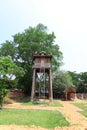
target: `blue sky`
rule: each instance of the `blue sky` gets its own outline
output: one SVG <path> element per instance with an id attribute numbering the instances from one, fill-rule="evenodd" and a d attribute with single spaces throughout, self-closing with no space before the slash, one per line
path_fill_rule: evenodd
<path id="1" fill-rule="evenodd" d="M 64 70 L 68 70 L 72 71 L 83 72 L 87 71 L 87 0 L 0 0 L 0 43 L 2 43 L 6 41 L 7 40 L 12 40 L 12 35 L 13 35 L 19 32 L 22 32 L 30 26 L 35 26 L 39 23 L 42 23 L 47 26 L 49 30 L 47 31 L 51 32 L 53 31 L 54 32 L 56 36 L 56 40 L 55 41 L 60 47 L 60 49 L 63 53 L 63 60 L 64 64 L 62 68 Z"/>

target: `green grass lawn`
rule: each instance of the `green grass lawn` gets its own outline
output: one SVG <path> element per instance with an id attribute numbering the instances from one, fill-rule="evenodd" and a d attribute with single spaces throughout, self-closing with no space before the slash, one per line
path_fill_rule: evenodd
<path id="1" fill-rule="evenodd" d="M 2 109 L 4 110 L 0 110 L 0 125 L 8 125 L 12 124 L 21 125 L 32 126 L 30 125 L 40 126 L 44 128 L 48 128 L 49 129 L 53 128 L 57 126 L 67 126 L 69 125 L 68 120 L 67 122 L 65 118 L 60 112 L 56 111 L 40 110 L 28 110 L 12 109 Z"/>
<path id="2" fill-rule="evenodd" d="M 36 105 L 34 106 L 47 106 L 58 107 L 62 107 L 62 106 L 57 100 L 53 100 L 53 102 L 48 102 L 44 100 L 45 101 L 40 101 L 36 100 L 32 102 L 30 102 L 28 101 L 23 103 L 22 105 L 27 105 L 32 106 Z"/>
<path id="3" fill-rule="evenodd" d="M 82 114 L 86 117 L 87 117 L 87 103 L 74 103 L 74 105 L 82 109 L 84 111 L 79 112 Z"/>

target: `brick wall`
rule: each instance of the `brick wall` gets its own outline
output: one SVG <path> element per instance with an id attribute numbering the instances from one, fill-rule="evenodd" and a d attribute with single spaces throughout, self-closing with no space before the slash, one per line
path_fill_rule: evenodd
<path id="1" fill-rule="evenodd" d="M 82 93 L 84 94 L 80 93 L 77 93 L 76 96 L 78 99 L 87 99 L 87 93 Z"/>
<path id="2" fill-rule="evenodd" d="M 12 98 L 19 97 L 24 97 L 24 93 L 21 91 L 17 89 L 15 89 L 11 91 L 9 95 L 11 99 Z"/>

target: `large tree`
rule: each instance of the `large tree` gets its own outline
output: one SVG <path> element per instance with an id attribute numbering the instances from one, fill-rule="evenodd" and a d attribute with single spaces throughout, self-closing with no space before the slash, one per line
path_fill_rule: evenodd
<path id="1" fill-rule="evenodd" d="M 13 37 L 13 41 L 7 41 L 4 43 L 2 45 L 0 49 L 0 55 L 3 56 L 9 55 L 17 65 L 22 67 L 24 69 L 25 73 L 24 77 L 22 78 L 20 78 L 19 82 L 20 86 L 24 89 L 24 91 L 29 93 L 31 91 L 32 81 L 32 70 L 33 60 L 33 56 L 39 54 L 42 50 L 46 52 L 46 54 L 51 55 L 52 55 L 52 69 L 53 71 L 57 69 L 58 69 L 62 62 L 62 54 L 59 48 L 58 44 L 55 44 L 55 37 L 56 39 L 54 32 L 50 33 L 48 33 L 48 31 L 47 27 L 42 24 L 39 24 L 35 27 L 30 27 L 27 29 L 22 33 L 15 34 Z"/>

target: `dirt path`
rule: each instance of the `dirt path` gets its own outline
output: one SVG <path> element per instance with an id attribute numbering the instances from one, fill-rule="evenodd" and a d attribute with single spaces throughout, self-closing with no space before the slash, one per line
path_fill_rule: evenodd
<path id="1" fill-rule="evenodd" d="M 70 127 L 61 127 L 63 128 L 57 127 L 53 129 L 56 130 L 87 130 L 87 118 L 86 118 L 79 113 L 80 112 L 77 112 L 82 110 L 72 105 L 71 102 L 65 101 L 58 101 L 65 107 L 46 107 L 42 106 L 44 107 L 40 106 L 22 106 L 21 104 L 17 103 L 10 104 L 5 106 L 5 108 L 11 108 L 26 109 L 36 109 L 51 110 L 59 110 L 66 118 L 70 123 Z M 40 127 L 30 126 L 32 127 L 25 126 L 21 126 L 12 125 L 8 126 L 0 126 L 0 130 L 47 130 L 45 129 Z"/>
<path id="2" fill-rule="evenodd" d="M 71 126 L 69 127 L 62 128 L 62 130 L 87 130 L 87 118 L 86 118 L 78 112 L 83 110 L 79 109 L 81 108 L 78 108 L 71 104 L 73 102 L 66 101 L 68 102 L 64 101 L 59 101 L 64 107 L 58 110 L 66 117 L 66 118 L 70 123 Z M 55 130 L 57 130 L 56 128 Z"/>
<path id="3" fill-rule="evenodd" d="M 87 118 L 86 118 L 82 115 L 78 112 L 83 110 L 79 108 L 78 108 L 75 106 L 71 104 L 71 102 L 66 101 L 68 102 L 64 101 L 66 102 L 61 101 L 60 102 L 64 107 L 59 110 L 62 112 L 62 113 L 67 119 L 70 123 L 72 125 L 76 125 L 87 126 Z"/>

